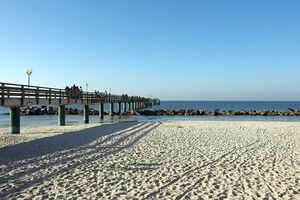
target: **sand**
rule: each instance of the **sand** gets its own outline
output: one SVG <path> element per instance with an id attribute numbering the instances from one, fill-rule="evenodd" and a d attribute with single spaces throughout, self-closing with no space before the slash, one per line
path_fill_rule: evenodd
<path id="1" fill-rule="evenodd" d="M 180 199 L 300 199 L 300 123 L 274 122 L 190 122 L 181 122 L 141 123 L 131 122 L 97 126 L 68 133 L 54 135 L 0 148 L 0 199 L 11 199 L 15 198 L 28 199 Z"/>
<path id="2" fill-rule="evenodd" d="M 0 128 L 0 148 L 5 146 L 14 145 L 19 143 L 26 142 L 45 137 L 49 137 L 61 134 L 68 132 L 72 132 L 81 130 L 92 127 L 99 126 L 99 124 L 94 123 L 92 124 L 75 124 L 63 126 L 52 125 L 46 126 L 29 126 L 21 127 L 21 134 L 11 135 L 9 132 L 9 128 Z"/>

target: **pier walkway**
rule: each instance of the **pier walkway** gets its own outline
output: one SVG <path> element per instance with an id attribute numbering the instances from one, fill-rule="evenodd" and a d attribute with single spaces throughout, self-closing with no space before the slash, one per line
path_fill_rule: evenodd
<path id="1" fill-rule="evenodd" d="M 104 119 L 104 103 L 110 103 L 110 115 L 114 115 L 114 104 L 118 103 L 118 109 L 117 114 L 121 114 L 126 112 L 145 108 L 149 106 L 156 105 L 159 99 L 154 99 L 135 96 L 109 94 L 102 92 L 89 92 L 79 91 L 79 93 L 75 94 L 68 92 L 64 89 L 46 87 L 7 83 L 0 82 L 0 106 L 6 107 L 10 107 L 10 125 L 12 134 L 20 134 L 20 107 L 24 107 L 34 105 L 58 105 L 58 124 L 61 126 L 65 125 L 65 105 L 80 104 L 84 105 L 83 117 L 84 123 L 89 123 L 89 106 L 92 105 L 99 104 L 99 115 L 100 119 Z"/>

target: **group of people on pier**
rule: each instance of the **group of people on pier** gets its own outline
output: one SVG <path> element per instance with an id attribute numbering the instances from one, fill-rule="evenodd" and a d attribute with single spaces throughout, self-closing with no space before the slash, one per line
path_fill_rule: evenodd
<path id="1" fill-rule="evenodd" d="M 74 84 L 72 85 L 74 86 L 68 87 L 70 86 L 66 86 L 65 90 L 67 94 L 68 98 L 74 99 L 78 99 L 83 97 L 83 91 L 81 86 L 79 87 Z"/>
<path id="2" fill-rule="evenodd" d="M 83 91 L 81 86 L 76 86 L 78 85 L 73 84 L 73 86 L 69 87 L 70 86 L 66 86 L 65 91 L 67 93 L 67 97 L 71 99 L 79 99 L 83 98 Z M 95 99 L 102 101 L 108 101 L 108 102 L 112 100 L 112 96 L 110 92 L 109 95 L 106 90 L 104 93 L 97 90 L 96 89 L 94 93 L 96 98 Z M 121 99 L 121 100 L 126 102 L 126 101 L 130 100 L 127 94 L 122 94 Z"/>

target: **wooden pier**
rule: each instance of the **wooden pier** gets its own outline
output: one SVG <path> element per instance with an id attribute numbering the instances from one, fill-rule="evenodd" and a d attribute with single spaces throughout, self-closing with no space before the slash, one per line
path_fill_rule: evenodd
<path id="1" fill-rule="evenodd" d="M 128 106 L 128 111 L 139 110 L 153 105 L 157 100 L 135 96 L 119 95 L 109 94 L 102 92 L 88 92 L 80 91 L 80 94 L 74 97 L 70 93 L 65 91 L 65 89 L 23 85 L 19 84 L 5 83 L 0 82 L 0 106 L 6 107 L 10 107 L 10 124 L 12 134 L 20 134 L 20 107 L 24 107 L 34 105 L 58 105 L 58 124 L 62 126 L 65 125 L 65 105 L 80 104 L 84 105 L 83 119 L 84 123 L 89 123 L 89 106 L 92 105 L 99 104 L 99 115 L 100 119 L 104 119 L 104 103 L 110 103 L 110 115 L 114 115 L 114 104 L 118 103 L 118 109 L 117 114 L 122 114 L 123 112 L 127 112 L 127 104 Z M 123 105 L 123 111 L 122 108 L 122 103 Z"/>

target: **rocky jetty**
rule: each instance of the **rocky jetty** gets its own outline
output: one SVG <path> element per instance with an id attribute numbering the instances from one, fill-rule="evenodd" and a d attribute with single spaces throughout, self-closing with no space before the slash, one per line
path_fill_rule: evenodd
<path id="1" fill-rule="evenodd" d="M 217 109 L 213 110 L 202 110 L 194 109 L 172 110 L 167 109 L 161 110 L 149 110 L 131 111 L 121 114 L 124 115 L 132 115 L 155 116 L 300 116 L 300 110 L 290 108 L 286 111 L 264 110 L 242 110 L 238 111 L 234 110 L 221 110 Z M 21 108 L 21 115 L 58 115 L 58 108 L 49 106 L 51 107 L 43 106 L 39 107 L 35 106 L 25 107 Z M 79 115 L 83 114 L 83 110 L 80 110 L 76 108 L 66 108 L 65 113 L 68 115 Z M 99 111 L 90 108 L 89 113 L 91 115 L 99 115 Z M 106 115 L 109 113 L 105 112 L 104 114 Z M 114 114 L 118 114 L 116 111 Z"/>
<path id="2" fill-rule="evenodd" d="M 58 113 L 58 108 L 50 106 L 51 107 L 43 106 L 40 107 L 36 106 L 31 106 L 29 107 L 22 107 L 21 110 L 20 109 L 22 115 L 57 115 Z M 83 110 L 80 110 L 76 108 L 65 108 L 65 114 L 68 115 L 79 115 L 83 114 Z M 99 115 L 99 111 L 89 108 L 89 115 Z M 103 113 L 106 114 L 108 113 Z"/>
<path id="3" fill-rule="evenodd" d="M 164 116 L 162 115 L 171 116 L 300 116 L 300 110 L 297 110 L 290 108 L 286 111 L 265 110 L 242 110 L 238 111 L 230 110 L 222 110 L 222 111 L 218 109 L 214 110 L 200 110 L 196 109 L 180 110 L 147 110 L 137 111 L 133 114 L 139 115 L 150 116 Z"/>

